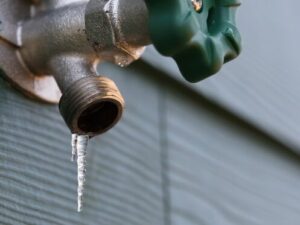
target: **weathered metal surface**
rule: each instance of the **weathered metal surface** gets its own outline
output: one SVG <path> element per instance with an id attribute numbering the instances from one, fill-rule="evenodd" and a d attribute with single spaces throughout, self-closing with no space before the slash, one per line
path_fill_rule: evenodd
<path id="1" fill-rule="evenodd" d="M 153 42 L 162 54 L 171 56 L 175 59 L 185 78 L 193 83 L 217 72 L 224 63 L 238 56 L 240 52 L 240 36 L 235 23 L 235 8 L 241 3 L 237 0 L 215 2 L 207 1 L 184 1 L 168 2 L 161 6 L 159 1 L 129 0 L 125 1 L 115 0 L 46 0 L 40 1 L 2 0 L 0 12 L 3 22 L 0 29 L 0 36 L 18 48 L 14 49 L 17 53 L 11 61 L 5 60 L 4 50 L 0 59 L 6 66 L 5 70 L 11 80 L 15 79 L 11 66 L 15 64 L 23 68 L 15 84 L 37 98 L 50 102 L 58 102 L 57 88 L 55 82 L 51 82 L 45 92 L 50 94 L 49 99 L 24 82 L 20 82 L 24 74 L 34 80 L 33 75 L 40 76 L 40 80 L 53 76 L 62 92 L 76 80 L 89 75 L 99 61 L 110 61 L 122 67 L 127 66 L 134 61 L 140 58 L 146 46 Z M 15 14 L 18 10 L 22 11 L 21 15 L 26 14 L 24 18 L 19 16 L 14 18 L 13 22 L 6 18 L 8 14 Z"/>
<path id="2" fill-rule="evenodd" d="M 15 87 L 19 89 L 28 96 L 32 98 L 51 103 L 57 103 L 61 95 L 56 83 L 52 77 L 48 76 L 35 77 L 27 68 L 20 58 L 19 50 L 17 46 L 17 31 L 18 23 L 27 19 L 30 17 L 30 8 L 29 1 L 17 0 L 12 1 L 10 0 L 2 0 L 0 3 L 0 22 L 1 20 L 0 29 L 0 68 L 5 71 L 6 77 Z"/>
<path id="3" fill-rule="evenodd" d="M 146 6 L 143 0 L 127 0 L 129 1 L 112 0 L 108 1 L 104 0 L 90 0 L 86 8 L 86 16 L 85 20 L 86 22 L 87 36 L 90 43 L 101 57 L 101 59 L 111 61 L 122 67 L 127 66 L 134 61 L 140 58 L 145 49 L 145 45 L 150 44 L 148 29 L 148 14 Z"/>
<path id="4" fill-rule="evenodd" d="M 110 60 L 123 67 L 128 65 L 139 58 L 143 52 L 145 44 L 149 44 L 146 7 L 143 0 L 119 1 L 114 0 L 106 1 L 71 0 L 67 1 L 61 0 L 50 1 L 46 0 L 35 4 L 31 1 L 12 0 L 2 0 L 0 10 L 0 46 L 1 50 L 0 61 L 0 67 L 5 71 L 8 78 L 20 89 L 42 101 L 57 103 L 61 95 L 51 75 L 53 75 L 59 87 L 62 92 L 76 81 L 91 74 L 95 74 L 95 65 L 101 60 Z M 12 13 L 15 17 L 7 16 Z M 39 90 L 42 86 L 46 90 Z M 6 42 L 10 43 L 10 47 Z"/>
<path id="5" fill-rule="evenodd" d="M 36 15 L 22 25 L 22 44 L 21 53 L 24 60 L 29 67 L 36 75 L 43 74 L 52 74 L 56 79 L 62 91 L 73 83 L 77 79 L 86 76 L 100 60 L 109 60 L 119 65 L 124 66 L 128 65 L 139 58 L 144 49 L 145 41 L 147 38 L 147 25 L 143 35 L 133 35 L 133 33 L 141 34 L 140 29 L 137 33 L 137 28 L 147 24 L 147 14 L 145 3 L 141 0 L 122 1 L 122 5 L 119 1 L 114 0 L 106 1 L 99 0 L 91 1 L 83 0 L 81 1 L 77 0 L 69 1 L 67 5 L 61 0 L 42 4 L 42 12 L 38 13 L 39 5 L 37 5 L 37 11 Z M 125 8 L 132 9 L 128 11 L 124 10 Z M 133 16 L 132 12 L 138 14 Z M 74 61 L 74 57 L 79 62 Z"/>

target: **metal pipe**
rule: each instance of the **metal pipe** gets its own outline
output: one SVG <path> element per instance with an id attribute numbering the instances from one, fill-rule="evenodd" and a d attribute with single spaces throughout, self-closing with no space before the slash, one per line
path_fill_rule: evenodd
<path id="1" fill-rule="evenodd" d="M 124 1 L 116 0 L 91 0 L 88 2 L 85 0 L 73 0 L 71 4 L 65 5 L 58 0 L 54 1 L 49 0 L 42 3 L 51 8 L 22 24 L 21 53 L 29 69 L 37 75 L 51 74 L 51 70 L 48 65 L 49 59 L 58 55 L 65 54 L 81 54 L 85 57 L 90 57 L 95 60 L 104 60 L 111 61 L 122 66 L 126 66 L 140 57 L 144 50 L 144 46 L 151 43 L 148 31 L 148 13 L 144 0 L 128 0 Z M 56 10 L 51 10 L 54 6 Z"/>
<path id="2" fill-rule="evenodd" d="M 101 58 L 115 63 L 123 67 L 140 58 L 144 51 L 144 46 L 151 43 L 148 28 L 148 12 L 144 0 L 128 0 L 124 1 L 120 0 L 112 0 L 108 1 L 104 0 L 91 0 L 88 4 L 86 10 L 86 22 L 87 36 L 90 43 L 96 51 L 101 57 Z"/>
<path id="3" fill-rule="evenodd" d="M 84 57 L 79 54 L 71 54 L 69 55 L 59 55 L 54 57 L 50 59 L 47 65 L 49 69 L 50 74 L 53 74 L 62 93 L 65 93 L 68 88 L 74 83 L 78 80 L 86 77 L 97 76 L 96 67 L 96 61 L 92 58 L 88 57 Z"/>
<path id="4" fill-rule="evenodd" d="M 49 66 L 49 62 L 54 58 L 61 55 L 82 55 L 83 58 L 91 58 L 96 59 L 97 55 L 87 41 L 85 30 L 85 10 L 86 4 L 85 2 L 81 3 L 76 2 L 74 4 L 54 10 L 50 10 L 41 14 L 39 14 L 35 17 L 23 23 L 22 28 L 21 42 L 22 47 L 20 51 L 23 58 L 30 70 L 36 75 L 53 75 L 50 67 Z"/>
<path id="5" fill-rule="evenodd" d="M 144 0 L 108 0 L 70 0 L 66 1 L 58 0 L 44 0 L 37 7 L 38 13 L 31 19 L 23 23 L 21 35 L 20 52 L 24 62 L 31 71 L 37 76 L 48 75 L 53 75 L 63 94 L 60 103 L 60 111 L 72 133 L 83 135 L 95 136 L 108 130 L 120 119 L 124 106 L 124 101 L 115 84 L 107 78 L 97 76 L 95 66 L 99 61 L 108 60 L 121 66 L 125 66 L 138 59 L 144 51 L 144 46 L 150 43 L 148 28 L 148 14 Z"/>

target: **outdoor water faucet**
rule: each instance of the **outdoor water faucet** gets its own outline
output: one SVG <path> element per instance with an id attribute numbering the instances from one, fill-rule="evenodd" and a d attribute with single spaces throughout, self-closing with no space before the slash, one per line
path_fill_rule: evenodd
<path id="1" fill-rule="evenodd" d="M 29 20 L 25 21 L 22 25 L 21 45 L 20 54 L 26 65 L 35 75 L 40 76 L 47 74 L 53 75 L 62 93 L 62 97 L 59 104 L 60 111 L 71 132 L 80 135 L 88 135 L 92 137 L 102 133 L 106 131 L 118 122 L 122 114 L 124 106 L 124 101 L 118 89 L 112 80 L 102 76 L 97 76 L 96 67 L 100 60 L 108 60 L 119 64 L 124 62 L 124 66 L 130 63 L 138 58 L 145 46 L 141 44 L 135 46 L 129 42 L 132 39 L 127 38 L 123 43 L 127 45 L 119 48 L 115 42 L 117 39 L 114 35 L 110 21 L 104 16 L 105 12 L 104 5 L 94 5 L 95 3 L 103 3 L 103 1 L 76 1 L 44 1 L 37 5 L 34 17 Z M 124 23 L 118 23 L 120 28 L 125 27 Z M 133 16 L 133 12 L 128 12 Z"/>
<path id="2" fill-rule="evenodd" d="M 103 61 L 110 61 L 121 67 L 125 67 L 142 56 L 146 45 L 153 44 L 160 53 L 166 56 L 173 57 L 185 79 L 191 82 L 196 82 L 202 80 L 219 71 L 223 64 L 237 57 L 241 50 L 241 39 L 235 23 L 236 8 L 241 4 L 238 0 L 87 0 L 1 0 L 0 7 L 0 69 L 4 71 L 4 75 L 11 83 L 26 95 L 41 101 L 52 103 L 59 103 L 60 112 L 72 134 L 72 160 L 77 157 L 78 171 L 78 212 L 82 207 L 82 198 L 85 178 L 86 146 L 90 138 L 103 133 L 110 129 L 118 122 L 122 115 L 124 107 L 124 100 L 115 83 L 107 77 L 97 75 L 96 66 Z"/>
<path id="3" fill-rule="evenodd" d="M 216 1 L 202 0 L 36 0 L 29 1 L 15 0 L 2 0 L 6 3 L 1 5 L 0 14 L 2 29 L 0 27 L 0 38 L 8 42 L 11 46 L 0 45 L 0 65 L 6 74 L 7 78 L 26 93 L 41 100 L 51 102 L 60 102 L 60 111 L 72 133 L 85 134 L 91 137 L 103 133 L 113 126 L 121 117 L 124 106 L 124 101 L 115 83 L 107 78 L 96 75 L 96 65 L 102 61 L 109 61 L 123 67 L 140 58 L 146 46 L 152 43 L 161 54 L 173 57 L 183 75 L 188 81 L 197 82 L 217 72 L 225 62 L 229 61 L 238 56 L 240 49 L 241 38 L 235 24 L 235 15 L 236 9 L 241 3 L 237 0 L 220 0 Z M 4 11 L 13 11 L 14 19 L 9 19 Z M 60 100 L 60 91 L 63 97 Z"/>

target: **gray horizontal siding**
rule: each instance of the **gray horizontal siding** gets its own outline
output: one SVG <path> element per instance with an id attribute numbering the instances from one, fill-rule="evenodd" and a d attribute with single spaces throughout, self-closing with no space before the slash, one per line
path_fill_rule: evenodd
<path id="1" fill-rule="evenodd" d="M 161 72 L 141 63 L 137 63 L 127 69 L 118 68 L 107 64 L 100 67 L 101 74 L 108 75 L 116 81 L 127 102 L 124 118 L 116 127 L 106 134 L 92 140 L 89 147 L 88 160 L 88 174 L 84 212 L 79 215 L 76 211 L 76 166 L 70 162 L 70 135 L 58 112 L 57 107 L 37 103 L 25 98 L 0 79 L 0 224 L 55 224 L 144 225 L 195 225 L 201 224 L 214 225 L 218 224 L 269 225 L 296 225 L 300 219 L 300 207 L 298 203 L 300 198 L 300 158 L 287 147 L 240 120 L 230 113 L 212 103 L 202 96 L 167 78 Z"/>
<path id="2" fill-rule="evenodd" d="M 207 104 L 203 103 L 203 99 L 184 92 L 180 92 L 175 88 L 168 92 L 166 101 L 167 121 L 168 159 L 171 221 L 171 225 L 214 225 L 218 224 L 227 225 L 297 225 L 300 220 L 300 207 L 299 203 L 300 197 L 300 160 L 299 156 L 289 151 L 289 149 L 275 142 L 258 131 L 246 126 L 222 111 Z"/>
<path id="3" fill-rule="evenodd" d="M 144 225 L 163 224 L 163 211 L 160 151 L 158 121 L 158 100 L 156 87 L 152 81 L 146 82 L 143 77 L 135 76 L 123 72 L 117 81 L 127 101 L 127 109 L 121 123 L 111 132 L 92 140 L 89 147 L 88 162 L 88 173 L 84 211 L 80 215 L 76 211 L 76 193 L 77 189 L 76 166 L 70 162 L 70 134 L 60 116 L 56 106 L 45 105 L 30 101 L 17 93 L 0 79 L 0 224 L 85 224 Z M 141 104 L 143 102 L 151 105 L 151 110 Z"/>

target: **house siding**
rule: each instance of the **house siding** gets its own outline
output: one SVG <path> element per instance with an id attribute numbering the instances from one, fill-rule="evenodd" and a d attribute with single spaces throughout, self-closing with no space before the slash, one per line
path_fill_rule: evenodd
<path id="1" fill-rule="evenodd" d="M 9 86 L 4 80 L 0 80 L 0 224 L 56 224 L 143 225 L 246 224 L 295 225 L 300 219 L 300 207 L 298 203 L 300 198 L 300 159 L 291 149 L 239 119 L 233 114 L 217 106 L 204 97 L 169 78 L 161 72 L 139 61 L 127 69 L 120 68 L 107 64 L 100 67 L 100 73 L 107 75 L 115 80 L 126 100 L 126 111 L 120 123 L 106 134 L 92 139 L 89 146 L 87 180 L 84 209 L 79 215 L 76 211 L 76 166 L 70 162 L 70 134 L 61 117 L 56 106 L 41 104 L 27 99 Z"/>

